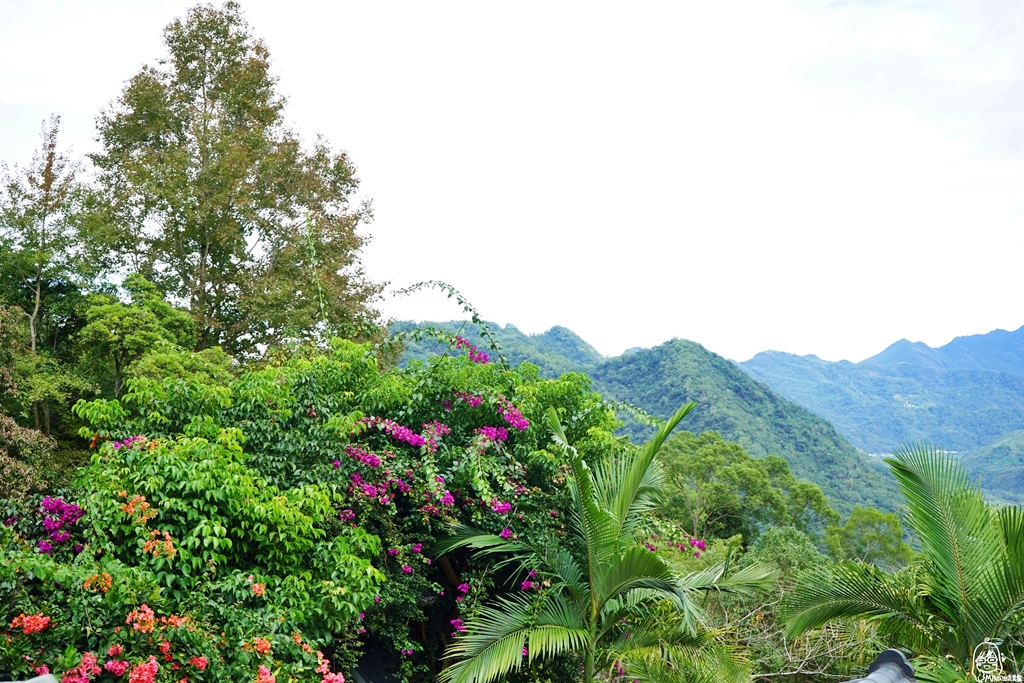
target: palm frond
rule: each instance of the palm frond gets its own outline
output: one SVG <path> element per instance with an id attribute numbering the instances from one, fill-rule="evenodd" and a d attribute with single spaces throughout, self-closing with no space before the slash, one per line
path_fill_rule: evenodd
<path id="1" fill-rule="evenodd" d="M 930 655 L 923 655 L 915 658 L 912 662 L 915 672 L 914 678 L 922 683 L 965 683 L 969 680 L 967 671 L 956 662 L 946 657 Z"/>
<path id="2" fill-rule="evenodd" d="M 695 590 L 691 590 L 687 582 L 692 576 L 680 576 L 661 558 L 642 547 L 635 546 L 621 556 L 617 561 L 608 567 L 599 584 L 598 592 L 603 603 L 617 595 L 637 589 L 647 589 L 659 592 L 664 600 L 670 601 L 678 612 L 684 628 L 692 633 L 708 623 L 707 615 L 694 599 Z"/>
<path id="3" fill-rule="evenodd" d="M 961 659 L 967 655 L 967 644 L 980 642 L 992 631 L 994 610 L 999 605 L 1004 586 L 1000 576 L 1000 561 L 1005 551 L 1000 527 L 993 508 L 988 504 L 960 461 L 952 456 L 925 445 L 917 445 L 899 450 L 888 463 L 908 504 L 908 524 L 919 537 L 931 576 L 929 596 L 950 622 L 956 623 L 961 632 L 960 645 L 955 654 Z"/>
<path id="4" fill-rule="evenodd" d="M 999 636 L 998 629 L 1009 622 L 1018 621 L 1024 612 L 1024 508 L 1017 506 L 1006 506 L 998 510 L 999 525 L 1003 543 L 1004 555 L 1001 559 L 998 576 L 1000 580 L 992 584 L 989 599 L 998 607 L 991 620 L 993 627 L 989 637 Z"/>
<path id="5" fill-rule="evenodd" d="M 589 582 L 585 581 L 582 570 L 575 558 L 567 549 L 559 548 L 549 554 L 544 563 L 544 574 L 554 579 L 554 590 L 565 592 L 582 613 L 591 607 L 591 591 Z"/>
<path id="6" fill-rule="evenodd" d="M 629 533 L 645 512 L 654 508 L 658 502 L 657 493 L 663 480 L 660 468 L 652 468 L 652 464 L 662 445 L 681 420 L 697 405 L 693 401 L 682 406 L 634 456 L 627 458 L 622 472 L 614 475 L 615 480 L 607 483 L 615 493 L 610 509 L 619 524 L 618 536 Z"/>
<path id="7" fill-rule="evenodd" d="M 572 473 L 569 486 L 574 505 L 570 515 L 570 523 L 583 542 L 586 555 L 586 571 L 589 581 L 592 585 L 599 572 L 599 568 L 615 548 L 614 527 L 614 520 L 610 514 L 599 506 L 595 498 L 593 478 L 590 469 L 578 452 L 568 441 L 554 409 L 549 407 L 548 419 L 553 439 L 564 451 L 568 457 Z"/>
<path id="8" fill-rule="evenodd" d="M 760 591 L 768 589 L 773 586 L 778 577 L 778 572 L 769 566 L 757 563 L 753 563 L 734 572 L 726 573 L 726 564 L 720 565 L 724 574 L 714 582 L 713 588 L 717 590 L 743 596 L 748 596 Z"/>
<path id="9" fill-rule="evenodd" d="M 462 524 L 454 524 L 452 528 L 453 534 L 436 543 L 430 550 L 430 554 L 436 558 L 449 552 L 463 547 L 473 549 L 482 555 L 491 554 L 509 554 L 509 556 L 498 563 L 495 567 L 499 567 L 524 562 L 539 555 L 531 546 L 520 543 L 507 541 L 499 536 L 487 533 Z"/>
<path id="10" fill-rule="evenodd" d="M 743 657 L 743 647 L 737 644 L 729 645 L 719 640 L 720 634 L 710 631 L 688 632 L 682 628 L 673 609 L 656 609 L 653 618 L 644 620 L 632 627 L 628 638 L 622 637 L 613 644 L 605 658 L 623 663 L 629 678 L 660 683 L 738 683 L 749 681 L 750 663 Z"/>
<path id="11" fill-rule="evenodd" d="M 925 611 L 912 582 L 903 582 L 873 566 L 860 563 L 842 563 L 836 566 L 810 572 L 801 578 L 801 590 L 789 595 L 781 605 L 780 616 L 787 622 L 786 631 L 788 637 L 796 637 L 833 619 L 848 617 L 875 619 L 894 619 L 917 633 L 916 642 L 926 642 L 937 635 L 933 630 L 936 625 Z"/>
<path id="12" fill-rule="evenodd" d="M 588 635 L 579 616 L 572 607 L 557 598 L 548 600 L 536 617 L 533 602 L 529 596 L 514 596 L 510 598 L 498 598 L 493 605 L 482 607 L 476 617 L 448 650 L 445 658 L 459 660 L 439 674 L 439 681 L 458 683 L 488 683 L 502 677 L 538 657 L 550 657 L 568 651 L 576 650 L 586 644 Z M 528 647 L 528 658 L 523 657 L 523 647 Z"/>

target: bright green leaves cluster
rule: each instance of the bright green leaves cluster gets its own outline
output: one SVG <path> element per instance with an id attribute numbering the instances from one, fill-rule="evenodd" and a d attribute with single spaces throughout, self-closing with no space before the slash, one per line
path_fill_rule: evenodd
<path id="1" fill-rule="evenodd" d="M 83 476 L 90 493 L 86 502 L 97 538 L 105 538 L 105 553 L 126 562 L 140 561 L 151 568 L 162 585 L 180 600 L 212 577 L 251 576 L 266 587 L 268 599 L 303 615 L 318 615 L 322 627 L 338 629 L 369 604 L 381 574 L 372 568 L 369 558 L 379 550 L 379 541 L 359 529 L 333 528 L 329 538 L 324 522 L 334 515 L 334 492 L 327 486 L 309 485 L 283 490 L 268 485 L 256 472 L 245 465 L 236 430 L 223 430 L 212 440 L 197 436 L 136 442 L 116 449 L 106 446 Z M 142 496 L 156 515 L 150 520 L 142 520 L 139 510 L 125 511 L 136 496 Z M 168 534 L 175 550 L 171 558 L 163 548 L 164 533 Z M 147 550 L 147 543 L 155 543 L 154 550 Z"/>
<path id="2" fill-rule="evenodd" d="M 95 295 L 93 304 L 86 312 L 86 326 L 79 332 L 78 340 L 85 356 L 99 361 L 99 367 L 112 366 L 114 395 L 119 397 L 124 391 L 126 373 L 135 362 L 160 343 L 191 349 L 196 340 L 195 330 L 190 316 L 167 303 L 156 287 L 139 275 L 133 274 L 127 278 L 124 286 L 131 296 L 131 302 L 127 304 L 107 295 Z"/>
<path id="3" fill-rule="evenodd" d="M 224 384 L 192 379 L 133 377 L 121 399 L 80 402 L 74 410 L 89 425 L 82 431 L 102 448 L 82 483 L 93 491 L 87 506 L 102 520 L 111 555 L 138 558 L 157 575 L 166 595 L 187 596 L 213 590 L 216 604 L 252 604 L 248 575 L 266 586 L 267 598 L 307 632 L 353 638 L 352 617 L 365 610 L 365 625 L 379 641 L 424 651 L 409 676 L 439 668 L 450 623 L 469 606 L 454 599 L 464 581 L 479 587 L 478 603 L 502 576 L 484 563 L 457 553 L 429 564 L 426 553 L 453 518 L 499 534 L 505 527 L 539 545 L 552 545 L 565 528 L 571 469 L 542 421 L 548 408 L 557 410 L 579 453 L 596 454 L 624 448 L 613 435 L 616 419 L 583 375 L 568 375 L 557 380 L 539 379 L 531 366 L 509 371 L 494 363 L 473 363 L 460 354 L 401 369 L 383 368 L 369 346 L 336 340 L 326 350 L 302 346 Z M 449 428 L 436 438 L 436 449 L 411 445 L 362 420 L 371 416 L 394 421 L 418 433 L 436 420 Z M 369 497 L 350 484 L 354 474 L 378 485 L 389 476 L 401 476 L 411 488 Z M 121 509 L 136 495 L 144 496 L 158 516 L 141 526 Z M 156 529 L 173 537 L 177 554 L 170 559 L 143 552 Z M 373 468 L 346 455 L 349 444 L 376 454 L 383 465 Z M 511 404 L 531 423 L 524 431 L 513 428 L 501 415 Z M 480 428 L 508 428 L 506 441 L 482 443 Z M 144 433 L 148 441 L 114 449 L 107 443 Z M 514 511 L 499 514 L 491 508 L 498 500 L 512 503 Z M 454 503 L 440 503 L 441 490 L 453 493 Z M 418 604 L 422 595 L 434 596 L 429 609 Z"/>

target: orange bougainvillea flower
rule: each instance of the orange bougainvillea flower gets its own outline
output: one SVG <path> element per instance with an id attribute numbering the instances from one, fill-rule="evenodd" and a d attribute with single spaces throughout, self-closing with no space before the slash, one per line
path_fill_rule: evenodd
<path id="1" fill-rule="evenodd" d="M 109 591 L 112 586 L 112 578 L 110 574 L 106 572 L 102 572 L 101 574 L 95 574 L 87 578 L 82 586 L 87 590 L 94 590 L 106 593 Z"/>
<path id="2" fill-rule="evenodd" d="M 265 585 L 261 583 L 254 583 L 251 588 L 253 592 L 256 596 L 260 597 L 264 596 L 265 592 Z"/>
<path id="3" fill-rule="evenodd" d="M 272 648 L 271 642 L 267 639 L 256 637 L 253 642 L 253 647 L 256 652 L 262 655 L 270 653 Z"/>
<path id="4" fill-rule="evenodd" d="M 173 628 L 178 628 L 185 625 L 189 626 L 189 630 L 191 630 L 190 617 L 184 617 L 177 615 L 171 615 L 167 617 L 160 617 L 156 620 L 162 625 Z"/>
<path id="5" fill-rule="evenodd" d="M 164 556 L 170 558 L 175 556 L 176 552 L 171 535 L 167 531 L 152 530 L 150 533 L 150 540 L 146 541 L 143 548 L 143 553 L 151 553 L 156 557 Z"/>
<path id="6" fill-rule="evenodd" d="M 49 617 L 45 616 L 41 613 L 33 615 L 27 615 L 23 613 L 16 617 L 10 624 L 11 629 L 21 628 L 26 635 L 44 630 L 50 625 L 51 621 Z"/>
<path id="7" fill-rule="evenodd" d="M 142 633 L 152 633 L 155 626 L 155 616 L 153 610 L 144 604 L 137 609 L 129 613 L 126 619 L 126 623 L 133 626 L 134 629 Z"/>
<path id="8" fill-rule="evenodd" d="M 129 502 L 121 506 L 122 511 L 132 517 L 134 522 L 141 525 L 145 525 L 150 520 L 154 518 L 157 514 L 155 510 L 150 509 L 150 504 L 144 496 L 135 494 Z"/>

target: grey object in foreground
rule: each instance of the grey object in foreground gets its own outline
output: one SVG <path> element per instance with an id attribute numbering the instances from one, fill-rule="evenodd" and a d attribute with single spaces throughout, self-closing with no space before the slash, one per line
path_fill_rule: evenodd
<path id="1" fill-rule="evenodd" d="M 895 649 L 886 649 L 869 665 L 867 677 L 845 682 L 850 683 L 912 683 L 914 679 L 914 669 L 903 653 Z"/>
<path id="2" fill-rule="evenodd" d="M 35 677 L 22 682 L 20 683 L 58 683 L 58 680 L 51 674 L 47 674 L 41 676 Z M 16 683 L 12 682 L 2 681 L 1 683 Z"/>

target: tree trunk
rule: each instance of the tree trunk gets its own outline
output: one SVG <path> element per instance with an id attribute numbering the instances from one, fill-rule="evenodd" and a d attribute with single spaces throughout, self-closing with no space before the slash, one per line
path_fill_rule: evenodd
<path id="1" fill-rule="evenodd" d="M 595 664 L 594 645 L 589 643 L 586 653 L 584 667 L 584 683 L 592 683 L 594 679 L 594 668 Z"/>
<path id="2" fill-rule="evenodd" d="M 114 390 L 115 398 L 119 399 L 121 396 L 123 391 L 122 380 L 122 371 L 120 358 L 115 352 L 114 357 Z"/>

